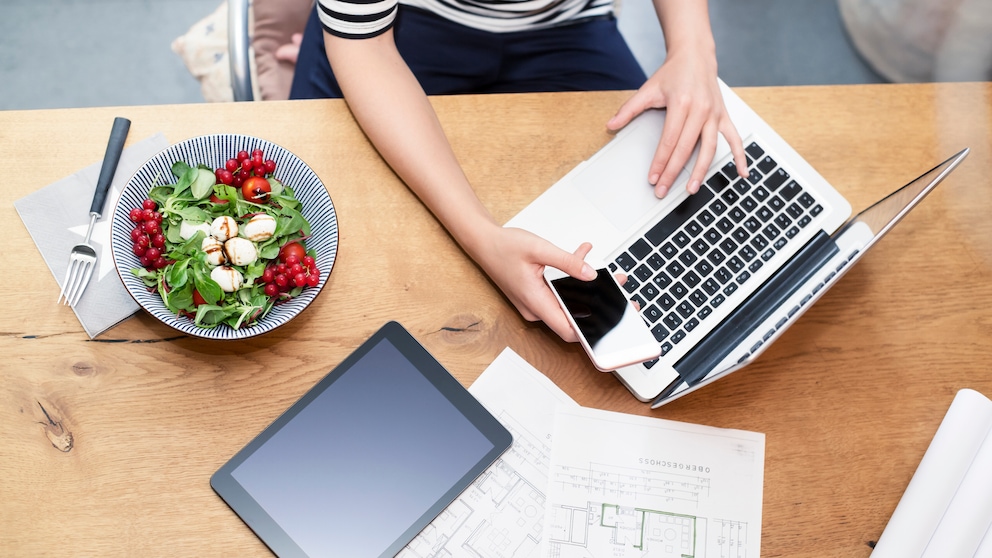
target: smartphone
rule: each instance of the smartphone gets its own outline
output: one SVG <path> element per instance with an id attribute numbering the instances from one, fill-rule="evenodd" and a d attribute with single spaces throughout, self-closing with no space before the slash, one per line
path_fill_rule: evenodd
<path id="1" fill-rule="evenodd" d="M 580 342 L 596 368 L 602 371 L 612 371 L 622 367 L 654 359 L 660 356 L 660 345 L 634 306 L 627 298 L 611 272 L 605 268 L 597 269 L 597 277 L 591 281 L 576 279 L 559 270 L 547 267 L 544 277 L 579 337 Z"/>

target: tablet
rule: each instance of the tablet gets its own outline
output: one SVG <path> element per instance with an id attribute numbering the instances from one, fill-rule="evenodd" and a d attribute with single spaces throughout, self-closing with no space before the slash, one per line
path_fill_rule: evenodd
<path id="1" fill-rule="evenodd" d="M 397 322 L 389 322 L 358 348 L 212 476 L 211 487 L 275 554 L 282 556 L 383 557 L 397 554 L 512 444 L 511 434 Z"/>

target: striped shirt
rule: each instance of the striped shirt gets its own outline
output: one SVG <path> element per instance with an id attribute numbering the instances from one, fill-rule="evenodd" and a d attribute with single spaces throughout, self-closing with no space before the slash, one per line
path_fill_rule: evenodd
<path id="1" fill-rule="evenodd" d="M 546 28 L 586 18 L 613 14 L 613 0 L 318 0 L 320 21 L 325 30 L 334 35 L 347 38 L 369 38 L 381 34 L 392 26 L 399 3 L 423 9 L 460 24 L 480 30 L 498 33 L 513 32 Z"/>

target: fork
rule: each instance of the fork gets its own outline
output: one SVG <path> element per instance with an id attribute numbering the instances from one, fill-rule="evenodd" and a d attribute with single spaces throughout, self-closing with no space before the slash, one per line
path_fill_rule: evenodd
<path id="1" fill-rule="evenodd" d="M 97 259 L 96 251 L 90 243 L 91 236 L 96 222 L 101 216 L 107 195 L 117 167 L 129 129 L 130 121 L 122 117 L 115 117 L 106 151 L 101 168 L 90 210 L 90 219 L 88 228 L 83 242 L 74 246 L 70 252 L 69 265 L 61 289 L 57 303 L 63 303 L 75 307 L 91 278 Z"/>

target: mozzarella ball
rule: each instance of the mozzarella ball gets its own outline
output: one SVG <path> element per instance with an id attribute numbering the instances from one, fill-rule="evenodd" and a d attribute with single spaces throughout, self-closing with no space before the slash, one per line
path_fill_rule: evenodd
<path id="1" fill-rule="evenodd" d="M 208 264 L 215 266 L 223 265 L 226 261 L 223 244 L 219 240 L 209 235 L 208 237 L 204 238 L 201 244 L 201 250 L 206 254 Z"/>
<path id="2" fill-rule="evenodd" d="M 227 216 L 220 216 L 213 221 L 210 228 L 210 235 L 223 242 L 238 235 L 238 225 L 234 218 Z"/>
<path id="3" fill-rule="evenodd" d="M 184 220 L 183 220 L 180 226 L 180 235 L 182 239 L 187 240 L 191 238 L 199 231 L 203 231 L 205 235 L 210 236 L 210 225 L 206 223 L 192 224 Z"/>
<path id="4" fill-rule="evenodd" d="M 243 282 L 243 277 L 239 271 L 231 267 L 225 266 L 214 267 L 210 274 L 211 279 L 215 281 L 224 292 L 233 292 L 239 289 Z"/>
<path id="5" fill-rule="evenodd" d="M 272 237 L 276 228 L 276 220 L 272 216 L 263 213 L 253 216 L 244 226 L 242 232 L 243 236 L 248 239 L 255 242 L 260 242 L 268 239 Z"/>
<path id="6" fill-rule="evenodd" d="M 244 266 L 254 262 L 257 258 L 257 250 L 253 242 L 245 238 L 239 237 L 235 237 L 228 240 L 224 243 L 224 250 L 230 263 L 239 266 Z"/>

